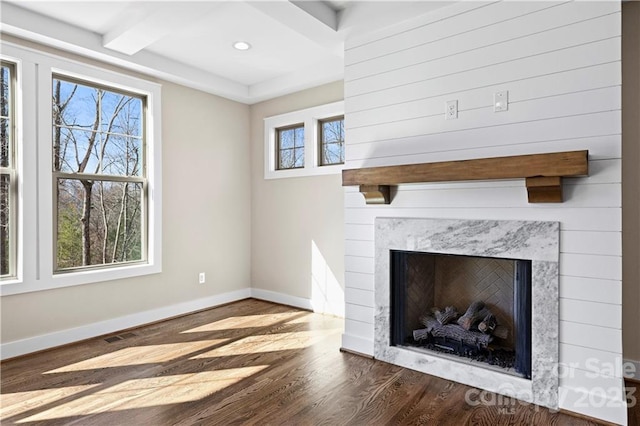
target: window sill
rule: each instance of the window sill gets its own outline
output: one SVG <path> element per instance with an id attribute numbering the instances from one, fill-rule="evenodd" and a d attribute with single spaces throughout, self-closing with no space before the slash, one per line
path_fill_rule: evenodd
<path id="1" fill-rule="evenodd" d="M 268 180 L 273 179 L 290 178 L 301 177 L 318 176 L 334 174 L 340 174 L 344 168 L 344 164 L 340 164 L 338 165 L 318 166 L 310 168 L 303 168 L 284 170 L 270 170 L 265 172 L 264 178 Z"/>
<path id="2" fill-rule="evenodd" d="M 132 278 L 147 275 L 161 273 L 161 265 L 151 264 L 147 263 L 117 267 L 106 269 L 77 271 L 52 275 L 45 279 L 29 279 L 5 281 L 0 284 L 0 296 L 4 296 L 34 292 L 95 283 Z"/>

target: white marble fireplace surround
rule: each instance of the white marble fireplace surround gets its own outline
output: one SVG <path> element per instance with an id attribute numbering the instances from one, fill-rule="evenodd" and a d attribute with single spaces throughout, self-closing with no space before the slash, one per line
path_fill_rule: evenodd
<path id="1" fill-rule="evenodd" d="M 559 319 L 558 298 L 559 222 L 396 218 L 375 218 L 375 324 L 374 357 L 380 360 L 489 391 L 506 395 L 554 409 L 558 409 L 558 382 L 557 369 L 559 354 Z M 408 251 L 532 260 L 532 363 L 531 380 L 521 378 L 463 361 L 457 361 L 437 355 L 390 345 L 390 250 L 404 250 Z"/>

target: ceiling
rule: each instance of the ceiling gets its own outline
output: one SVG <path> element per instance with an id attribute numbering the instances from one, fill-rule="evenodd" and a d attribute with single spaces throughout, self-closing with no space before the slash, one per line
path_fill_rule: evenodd
<path id="1" fill-rule="evenodd" d="M 0 0 L 0 16 L 3 32 L 80 54 L 238 101 L 249 104 L 318 85 L 342 79 L 344 67 L 344 44 L 346 39 L 363 37 L 382 28 L 450 4 L 450 1 L 266 1 L 214 0 L 114 1 Z M 237 41 L 246 41 L 253 47 L 246 51 L 235 50 L 232 45 Z"/>

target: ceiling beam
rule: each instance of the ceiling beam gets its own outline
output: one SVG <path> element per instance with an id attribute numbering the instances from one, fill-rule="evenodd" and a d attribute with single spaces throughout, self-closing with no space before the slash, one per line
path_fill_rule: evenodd
<path id="1" fill-rule="evenodd" d="M 177 2 L 159 2 L 155 7 L 153 14 L 143 16 L 139 13 L 131 12 L 131 9 L 127 9 L 127 16 L 122 19 L 120 24 L 103 36 L 103 46 L 110 49 L 129 55 L 133 55 L 157 41 L 181 28 L 201 19 L 222 3 L 220 2 L 198 2 L 190 3 L 188 8 Z"/>
<path id="2" fill-rule="evenodd" d="M 303 10 L 316 19 L 335 31 L 338 31 L 338 13 L 324 2 L 316 1 L 310 1 L 290 0 L 291 3 Z"/>
<path id="3" fill-rule="evenodd" d="M 343 35 L 337 32 L 338 20 L 337 12 L 319 1 L 309 1 L 310 5 L 302 4 L 307 2 L 280 0 L 278 1 L 249 1 L 248 4 L 271 18 L 283 24 L 320 46 L 340 57 L 344 57 L 344 40 Z"/>

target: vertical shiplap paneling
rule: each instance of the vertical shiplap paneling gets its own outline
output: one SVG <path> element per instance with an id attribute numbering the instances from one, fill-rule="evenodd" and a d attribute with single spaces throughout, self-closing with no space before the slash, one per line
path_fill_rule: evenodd
<path id="1" fill-rule="evenodd" d="M 374 264 L 373 259 L 374 219 L 381 216 L 560 221 L 561 227 L 560 327 L 561 363 L 570 365 L 578 379 L 562 379 L 561 394 L 578 395 L 588 383 L 587 393 L 604 389 L 608 403 L 601 408 L 576 404 L 581 398 L 566 397 L 560 404 L 564 408 L 615 422 L 623 418 L 616 389 L 609 389 L 620 377 L 614 373 L 589 374 L 580 353 L 606 354 L 608 359 L 621 360 L 621 218 L 621 100 L 620 4 L 611 2 L 464 2 L 361 39 L 348 40 L 345 58 L 345 102 L 347 135 L 346 168 L 390 165 L 584 149 L 590 150 L 590 177 L 565 180 L 565 203 L 555 205 L 529 205 L 523 181 L 482 182 L 400 185 L 390 206 L 366 206 L 356 188 L 345 188 L 346 320 L 343 344 L 347 349 L 372 354 Z M 491 97 L 497 90 L 509 90 L 509 111 L 494 114 Z M 445 101 L 458 100 L 459 119 L 444 120 Z M 609 320 L 596 323 L 583 312 L 601 310 Z"/>

